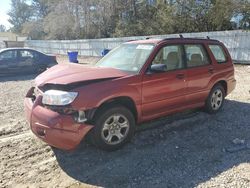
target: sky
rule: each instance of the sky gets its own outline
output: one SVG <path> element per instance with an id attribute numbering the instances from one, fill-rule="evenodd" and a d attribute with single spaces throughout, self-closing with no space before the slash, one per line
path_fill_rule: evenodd
<path id="1" fill-rule="evenodd" d="M 9 18 L 7 14 L 10 9 L 10 2 L 12 1 L 8 0 L 0 0 L 0 25 L 3 24 L 1 25 L 5 25 L 6 28 L 9 29 L 11 25 L 8 21 L 8 17 Z"/>

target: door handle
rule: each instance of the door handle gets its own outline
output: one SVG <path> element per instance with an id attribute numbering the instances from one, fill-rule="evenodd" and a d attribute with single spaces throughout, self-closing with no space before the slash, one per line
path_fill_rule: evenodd
<path id="1" fill-rule="evenodd" d="M 214 67 L 213 69 L 212 67 L 208 69 L 208 72 L 212 74 L 213 72 L 214 74 Z"/>
<path id="2" fill-rule="evenodd" d="M 183 74 L 177 74 L 176 77 L 178 79 L 184 79 L 185 75 Z"/>

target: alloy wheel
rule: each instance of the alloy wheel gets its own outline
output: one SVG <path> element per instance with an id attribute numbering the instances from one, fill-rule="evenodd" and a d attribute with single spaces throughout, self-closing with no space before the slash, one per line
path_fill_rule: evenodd
<path id="1" fill-rule="evenodd" d="M 216 89 L 213 93 L 211 97 L 211 106 L 213 110 L 217 110 L 221 107 L 223 100 L 223 94 L 221 90 L 220 89 Z"/>
<path id="2" fill-rule="evenodd" d="M 102 138 L 105 142 L 106 143 L 110 145 L 113 145 L 121 143 L 126 137 L 129 131 L 129 122 L 127 118 L 124 115 L 120 114 L 115 114 L 106 119 L 106 120 L 104 123 L 102 130 Z"/>

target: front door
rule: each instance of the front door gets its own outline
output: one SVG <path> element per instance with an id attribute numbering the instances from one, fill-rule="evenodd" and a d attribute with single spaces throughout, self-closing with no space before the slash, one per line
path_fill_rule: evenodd
<path id="1" fill-rule="evenodd" d="M 184 105 L 185 105 L 186 81 L 186 71 L 184 68 L 183 49 L 182 45 L 168 45 L 162 47 L 158 52 L 150 66 L 156 64 L 166 64 L 166 72 L 153 72 L 149 70 L 145 74 L 143 78 L 142 91 L 142 113 L 144 120 L 159 117 Z"/>
<path id="2" fill-rule="evenodd" d="M 0 55 L 0 73 L 1 75 L 10 74 L 15 72 L 17 68 L 17 51 L 15 50 L 6 50 L 8 51 L 3 51 Z"/>

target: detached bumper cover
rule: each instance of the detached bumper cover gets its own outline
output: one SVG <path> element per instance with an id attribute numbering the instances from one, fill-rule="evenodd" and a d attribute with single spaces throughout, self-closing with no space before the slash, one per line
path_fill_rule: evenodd
<path id="1" fill-rule="evenodd" d="M 45 108 L 41 106 L 41 96 L 36 99 L 34 104 L 30 97 L 26 97 L 24 102 L 25 110 L 25 114 L 30 126 L 33 133 L 42 140 L 50 145 L 60 149 L 69 150 L 76 148 L 83 138 L 93 126 L 92 125 L 76 123 L 70 115 L 63 115 Z"/>

